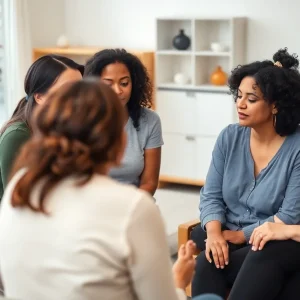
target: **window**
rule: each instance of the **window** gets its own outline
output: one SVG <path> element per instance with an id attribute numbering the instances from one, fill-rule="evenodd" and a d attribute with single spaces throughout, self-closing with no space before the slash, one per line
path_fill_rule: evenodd
<path id="1" fill-rule="evenodd" d="M 3 77 L 4 73 L 4 40 L 5 42 L 4 35 L 4 17 L 3 0 L 0 0 L 0 127 L 1 127 L 6 118 L 6 109 L 4 101 L 4 81 Z"/>

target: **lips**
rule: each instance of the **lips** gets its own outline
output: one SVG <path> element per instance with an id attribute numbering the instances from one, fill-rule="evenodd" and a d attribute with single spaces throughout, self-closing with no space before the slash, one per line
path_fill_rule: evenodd
<path id="1" fill-rule="evenodd" d="M 239 112 L 238 113 L 239 119 L 244 119 L 248 117 L 249 116 L 243 113 Z"/>

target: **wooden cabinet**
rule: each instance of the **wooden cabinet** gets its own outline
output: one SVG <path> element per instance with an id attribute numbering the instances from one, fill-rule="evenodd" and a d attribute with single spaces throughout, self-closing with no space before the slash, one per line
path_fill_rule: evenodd
<path id="1" fill-rule="evenodd" d="M 40 57 L 49 54 L 55 54 L 69 57 L 73 59 L 79 63 L 83 63 L 84 64 L 86 60 L 97 52 L 106 48 L 102 47 L 69 47 L 65 48 L 51 47 L 46 48 L 33 48 L 32 53 L 33 61 L 37 60 Z M 142 62 L 146 68 L 148 72 L 150 78 L 153 83 L 154 81 L 154 52 L 150 51 L 145 51 L 130 49 L 125 49 L 129 52 L 137 56 Z M 153 108 L 155 108 L 155 100 L 153 100 Z"/>

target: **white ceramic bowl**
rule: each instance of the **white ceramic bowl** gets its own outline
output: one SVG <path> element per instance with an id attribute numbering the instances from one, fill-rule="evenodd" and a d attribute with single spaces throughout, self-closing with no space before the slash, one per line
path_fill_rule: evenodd
<path id="1" fill-rule="evenodd" d="M 188 75 L 187 77 L 185 74 L 181 73 L 176 73 L 174 76 L 174 81 L 176 84 L 183 85 L 188 83 L 189 81 Z"/>
<path id="2" fill-rule="evenodd" d="M 211 50 L 215 52 L 221 52 L 226 50 L 226 49 L 225 45 L 224 45 L 220 43 L 214 42 L 215 43 L 211 43 L 210 48 L 211 46 Z"/>

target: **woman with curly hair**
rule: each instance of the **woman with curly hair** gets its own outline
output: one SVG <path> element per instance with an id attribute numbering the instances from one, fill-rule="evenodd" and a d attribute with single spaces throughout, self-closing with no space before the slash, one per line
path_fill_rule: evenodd
<path id="1" fill-rule="evenodd" d="M 205 185 L 201 190 L 200 203 L 200 215 L 201 225 L 195 228 L 192 234 L 192 238 L 203 252 L 197 257 L 196 273 L 192 285 L 193 296 L 210 292 L 215 293 L 225 298 L 227 289 L 234 284 L 229 300 L 254 300 L 264 299 L 289 299 L 286 293 L 291 290 L 284 282 L 296 267 L 293 262 L 297 255 L 297 267 L 300 272 L 300 244 L 293 241 L 278 242 L 269 245 L 269 251 L 256 252 L 256 243 L 251 247 L 251 237 L 264 222 L 271 222 L 275 225 L 285 225 L 300 224 L 300 75 L 298 70 L 299 62 L 296 56 L 288 54 L 287 49 L 282 49 L 274 54 L 273 60 L 258 61 L 237 67 L 233 71 L 229 80 L 229 87 L 234 97 L 239 118 L 239 124 L 230 125 L 221 132 L 214 147 L 212 158 Z M 294 249 L 289 259 L 290 265 L 286 265 L 289 249 Z M 260 254 L 264 256 L 265 264 L 258 264 Z M 243 271 L 235 281 L 241 266 Z M 300 291 L 298 283 L 297 289 L 299 298 Z"/>
<path id="2" fill-rule="evenodd" d="M 127 134 L 127 145 L 124 157 L 120 167 L 112 169 L 110 173 L 111 177 L 121 182 L 132 184 L 148 192 L 153 196 L 157 188 L 161 157 L 161 147 L 163 144 L 161 124 L 160 118 L 154 111 L 150 110 L 152 97 L 152 84 L 145 68 L 141 61 L 137 57 L 123 49 L 105 49 L 95 54 L 86 64 L 84 76 L 99 76 L 103 82 L 110 86 L 116 93 L 122 104 L 127 108 L 129 116 L 125 126 Z"/>
<path id="3" fill-rule="evenodd" d="M 32 123 L 33 135 L 24 147 L 14 166 L 15 173 L 5 192 L 0 213 L 0 270 L 6 296 L 14 299 L 73 300 L 78 299 L 145 300 L 186 299 L 184 290 L 191 280 L 195 265 L 193 254 L 196 245 L 191 241 L 179 248 L 179 256 L 172 273 L 168 247 L 163 223 L 159 210 L 148 193 L 131 185 L 122 184 L 107 176 L 110 168 L 120 165 L 126 144 L 126 136 L 124 126 L 128 119 L 128 115 L 115 93 L 106 85 L 97 80 L 85 80 L 63 87 L 35 112 Z M 204 299 L 218 299 L 209 297 Z"/>

